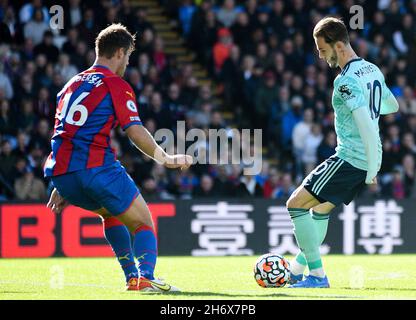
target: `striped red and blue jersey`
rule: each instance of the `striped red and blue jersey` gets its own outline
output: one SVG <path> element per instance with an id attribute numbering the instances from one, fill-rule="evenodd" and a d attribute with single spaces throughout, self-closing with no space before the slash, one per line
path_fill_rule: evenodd
<path id="1" fill-rule="evenodd" d="M 56 176 L 84 169 L 108 165 L 116 162 L 116 155 L 110 144 L 110 136 L 111 130 L 119 125 L 125 130 L 132 125 L 142 125 L 136 105 L 136 98 L 134 92 L 129 84 L 105 66 L 93 65 L 92 67 L 80 73 L 72 78 L 57 95 L 57 106 L 55 116 L 54 134 L 51 140 L 51 146 L 52 150 L 44 165 L 44 177 Z"/>

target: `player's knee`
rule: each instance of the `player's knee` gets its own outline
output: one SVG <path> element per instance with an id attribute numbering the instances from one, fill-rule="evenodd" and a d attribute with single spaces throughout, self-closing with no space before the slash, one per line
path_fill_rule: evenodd
<path id="1" fill-rule="evenodd" d="M 154 227 L 153 224 L 149 224 L 143 223 L 139 222 L 141 223 L 133 223 L 129 226 L 127 226 L 127 227 L 132 234 L 135 234 L 140 230 L 144 228 L 149 229 L 149 228 L 154 231 Z"/>

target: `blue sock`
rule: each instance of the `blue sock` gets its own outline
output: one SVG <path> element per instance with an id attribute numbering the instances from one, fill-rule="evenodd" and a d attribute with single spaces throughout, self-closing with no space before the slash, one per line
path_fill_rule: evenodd
<path id="1" fill-rule="evenodd" d="M 121 223 L 118 219 L 113 217 L 104 219 L 103 223 L 104 227 L 104 234 L 106 239 L 111 246 L 119 262 L 124 273 L 126 278 L 126 282 L 128 282 L 130 278 L 138 277 L 138 270 L 135 263 L 134 257 L 131 246 L 131 239 L 130 234 L 126 226 Z"/>
<path id="2" fill-rule="evenodd" d="M 151 227 L 146 225 L 142 225 L 141 227 L 137 228 L 135 232 L 134 245 L 134 253 L 139 263 L 140 275 L 148 279 L 153 280 L 154 278 L 154 271 L 156 263 L 157 257 L 157 240 L 154 231 Z"/>

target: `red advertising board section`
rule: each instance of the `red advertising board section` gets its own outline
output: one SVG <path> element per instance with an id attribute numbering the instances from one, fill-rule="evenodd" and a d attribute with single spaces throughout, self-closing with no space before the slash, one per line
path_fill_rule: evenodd
<path id="1" fill-rule="evenodd" d="M 158 237 L 158 251 L 161 256 L 224 256 L 263 254 L 267 252 L 277 252 L 281 254 L 297 254 L 298 248 L 293 232 L 293 227 L 284 202 L 272 199 L 201 199 L 179 200 L 149 204 Z M 43 204 L 6 203 L 0 206 L 0 257 L 6 258 L 23 257 L 98 257 L 113 256 L 112 251 L 103 235 L 101 218 L 92 213 L 73 206 L 66 208 L 62 214 L 55 215 Z M 416 253 L 416 220 L 414 200 L 376 199 L 359 199 L 346 206 L 339 206 L 331 212 L 330 225 L 322 249 L 325 254 L 395 254 Z"/>
<path id="2" fill-rule="evenodd" d="M 93 213 L 74 206 L 67 207 L 61 215 L 55 215 L 43 204 L 5 204 L 0 206 L 0 257 L 8 258 L 27 257 L 46 257 L 57 256 L 80 257 L 99 257 L 114 256 L 111 248 L 104 239 L 101 218 Z M 162 203 L 160 204 L 149 204 L 157 232 L 158 217 L 175 217 L 175 207 L 173 203 Z"/>

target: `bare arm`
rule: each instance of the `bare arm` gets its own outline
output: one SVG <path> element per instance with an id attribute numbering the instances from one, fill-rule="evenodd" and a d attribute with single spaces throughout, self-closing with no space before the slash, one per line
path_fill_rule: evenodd
<path id="1" fill-rule="evenodd" d="M 152 136 L 144 126 L 140 125 L 132 125 L 125 130 L 131 142 L 142 152 L 153 159 L 157 162 L 169 168 L 176 168 L 187 169 L 191 165 L 193 160 L 191 156 L 187 155 L 180 154 L 176 155 L 168 155 L 156 142 Z"/>

